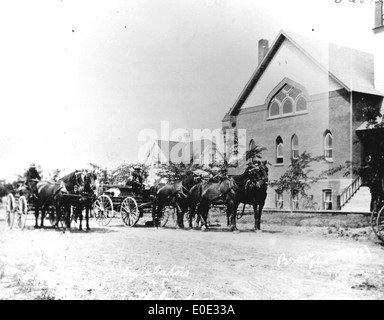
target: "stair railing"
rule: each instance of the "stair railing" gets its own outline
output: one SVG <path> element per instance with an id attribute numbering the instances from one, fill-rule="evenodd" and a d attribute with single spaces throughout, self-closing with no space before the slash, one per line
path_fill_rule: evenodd
<path id="1" fill-rule="evenodd" d="M 341 194 L 340 197 L 340 208 L 342 208 L 352 197 L 359 189 L 361 187 L 362 181 L 360 176 L 358 176 Z"/>

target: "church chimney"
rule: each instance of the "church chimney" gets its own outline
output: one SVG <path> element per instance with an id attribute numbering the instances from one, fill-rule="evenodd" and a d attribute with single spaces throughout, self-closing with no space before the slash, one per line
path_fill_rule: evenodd
<path id="1" fill-rule="evenodd" d="M 269 44 L 268 40 L 264 39 L 260 39 L 258 43 L 258 63 L 260 64 L 263 59 L 267 53 L 269 49 Z"/>
<path id="2" fill-rule="evenodd" d="M 380 0 L 375 2 L 375 23 L 374 27 L 376 28 L 382 26 L 383 26 L 384 15 L 383 8 L 383 0 Z"/>

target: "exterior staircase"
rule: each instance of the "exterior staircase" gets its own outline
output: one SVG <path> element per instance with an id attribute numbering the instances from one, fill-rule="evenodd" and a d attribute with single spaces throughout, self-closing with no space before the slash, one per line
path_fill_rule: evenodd
<path id="1" fill-rule="evenodd" d="M 371 195 L 370 190 L 368 187 L 364 186 L 360 186 L 356 192 L 353 195 L 345 204 L 341 209 L 342 212 L 370 212 L 370 207 Z"/>

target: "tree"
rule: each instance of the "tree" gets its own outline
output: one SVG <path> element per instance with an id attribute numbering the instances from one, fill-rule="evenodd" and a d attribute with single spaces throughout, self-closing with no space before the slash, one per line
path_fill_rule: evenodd
<path id="1" fill-rule="evenodd" d="M 135 168 L 137 167 L 141 169 L 142 176 L 144 180 L 148 177 L 149 166 L 139 163 L 135 163 L 137 164 L 123 164 L 119 166 L 115 169 L 111 171 L 112 180 L 114 184 L 125 184 L 130 176 L 131 174 L 131 169 Z"/>
<path id="2" fill-rule="evenodd" d="M 53 171 L 48 174 L 49 179 L 53 180 L 54 181 L 58 181 L 59 177 L 60 174 L 62 170 L 60 169 L 54 169 Z"/>
<path id="3" fill-rule="evenodd" d="M 224 161 L 214 163 L 213 166 L 218 167 L 220 172 L 228 170 L 228 168 L 232 168 L 239 167 L 246 168 L 247 163 L 254 162 L 258 160 L 262 159 L 262 152 L 268 149 L 264 148 L 266 147 L 256 146 L 247 151 L 244 156 L 239 159 L 237 153 L 238 145 L 234 145 L 224 154 L 219 153 Z"/>
<path id="4" fill-rule="evenodd" d="M 356 108 L 356 117 L 362 119 L 367 122 L 367 128 L 371 126 L 375 127 L 375 128 L 384 126 L 383 125 L 383 121 L 378 122 L 378 121 L 382 116 L 381 112 L 380 111 L 380 105 L 374 105 L 368 102 L 363 98 L 357 103 Z"/>
<path id="5" fill-rule="evenodd" d="M 308 196 L 307 192 L 310 188 L 310 184 L 311 184 L 319 180 L 319 176 L 312 176 L 313 169 L 311 169 L 311 164 L 314 162 L 324 161 L 324 157 L 322 156 L 313 157 L 311 154 L 305 151 L 300 154 L 298 158 L 291 158 L 291 162 L 287 170 L 279 179 L 274 181 L 270 181 L 270 185 L 274 188 L 279 192 L 289 192 L 291 196 L 290 209 L 293 210 L 293 203 L 292 199 L 295 194 L 300 195 L 306 197 Z"/>
<path id="6" fill-rule="evenodd" d="M 190 164 L 179 163 L 175 164 L 170 162 L 171 163 L 161 165 L 159 172 L 158 170 L 158 175 L 160 179 L 165 178 L 170 181 L 178 180 L 184 176 L 189 172 L 193 172 L 197 170 L 200 170 L 209 171 L 208 168 L 203 166 L 198 163 L 188 163 Z"/>
<path id="7" fill-rule="evenodd" d="M 111 171 L 96 164 L 90 163 L 89 162 L 89 166 L 91 166 L 97 176 L 97 180 L 98 179 L 100 183 L 107 184 L 108 184 L 113 182 L 113 176 Z"/>
<path id="8" fill-rule="evenodd" d="M 9 192 L 9 191 L 6 187 L 5 185 L 0 185 L 0 198 L 3 197 L 7 196 Z"/>

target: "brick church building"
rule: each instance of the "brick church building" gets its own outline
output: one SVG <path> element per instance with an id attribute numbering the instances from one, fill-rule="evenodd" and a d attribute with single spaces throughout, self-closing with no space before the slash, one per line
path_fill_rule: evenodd
<path id="1" fill-rule="evenodd" d="M 377 44 L 375 53 L 370 53 L 323 42 L 285 31 L 280 32 L 270 47 L 267 40 L 259 40 L 259 63 L 255 71 L 235 102 L 222 120 L 223 131 L 232 128 L 246 129 L 248 149 L 256 145 L 267 148 L 262 157 L 271 164 L 269 172 L 270 180 L 276 180 L 287 170 L 291 159 L 306 151 L 315 156 L 324 156 L 325 160 L 312 165 L 314 175 L 351 161 L 357 166 L 363 163 L 368 151 L 362 142 L 358 132 L 364 124 L 360 110 L 362 101 L 378 108 L 382 107 L 384 90 L 384 51 L 383 1 L 377 1 L 375 11 L 375 24 L 373 30 Z M 339 172 L 312 185 L 307 193 L 312 195 L 321 210 L 341 209 L 360 188 L 361 180 L 352 174 L 346 177 L 343 172 Z M 287 193 L 279 193 L 269 187 L 266 207 L 289 209 L 292 199 L 296 205 L 297 200 Z"/>

